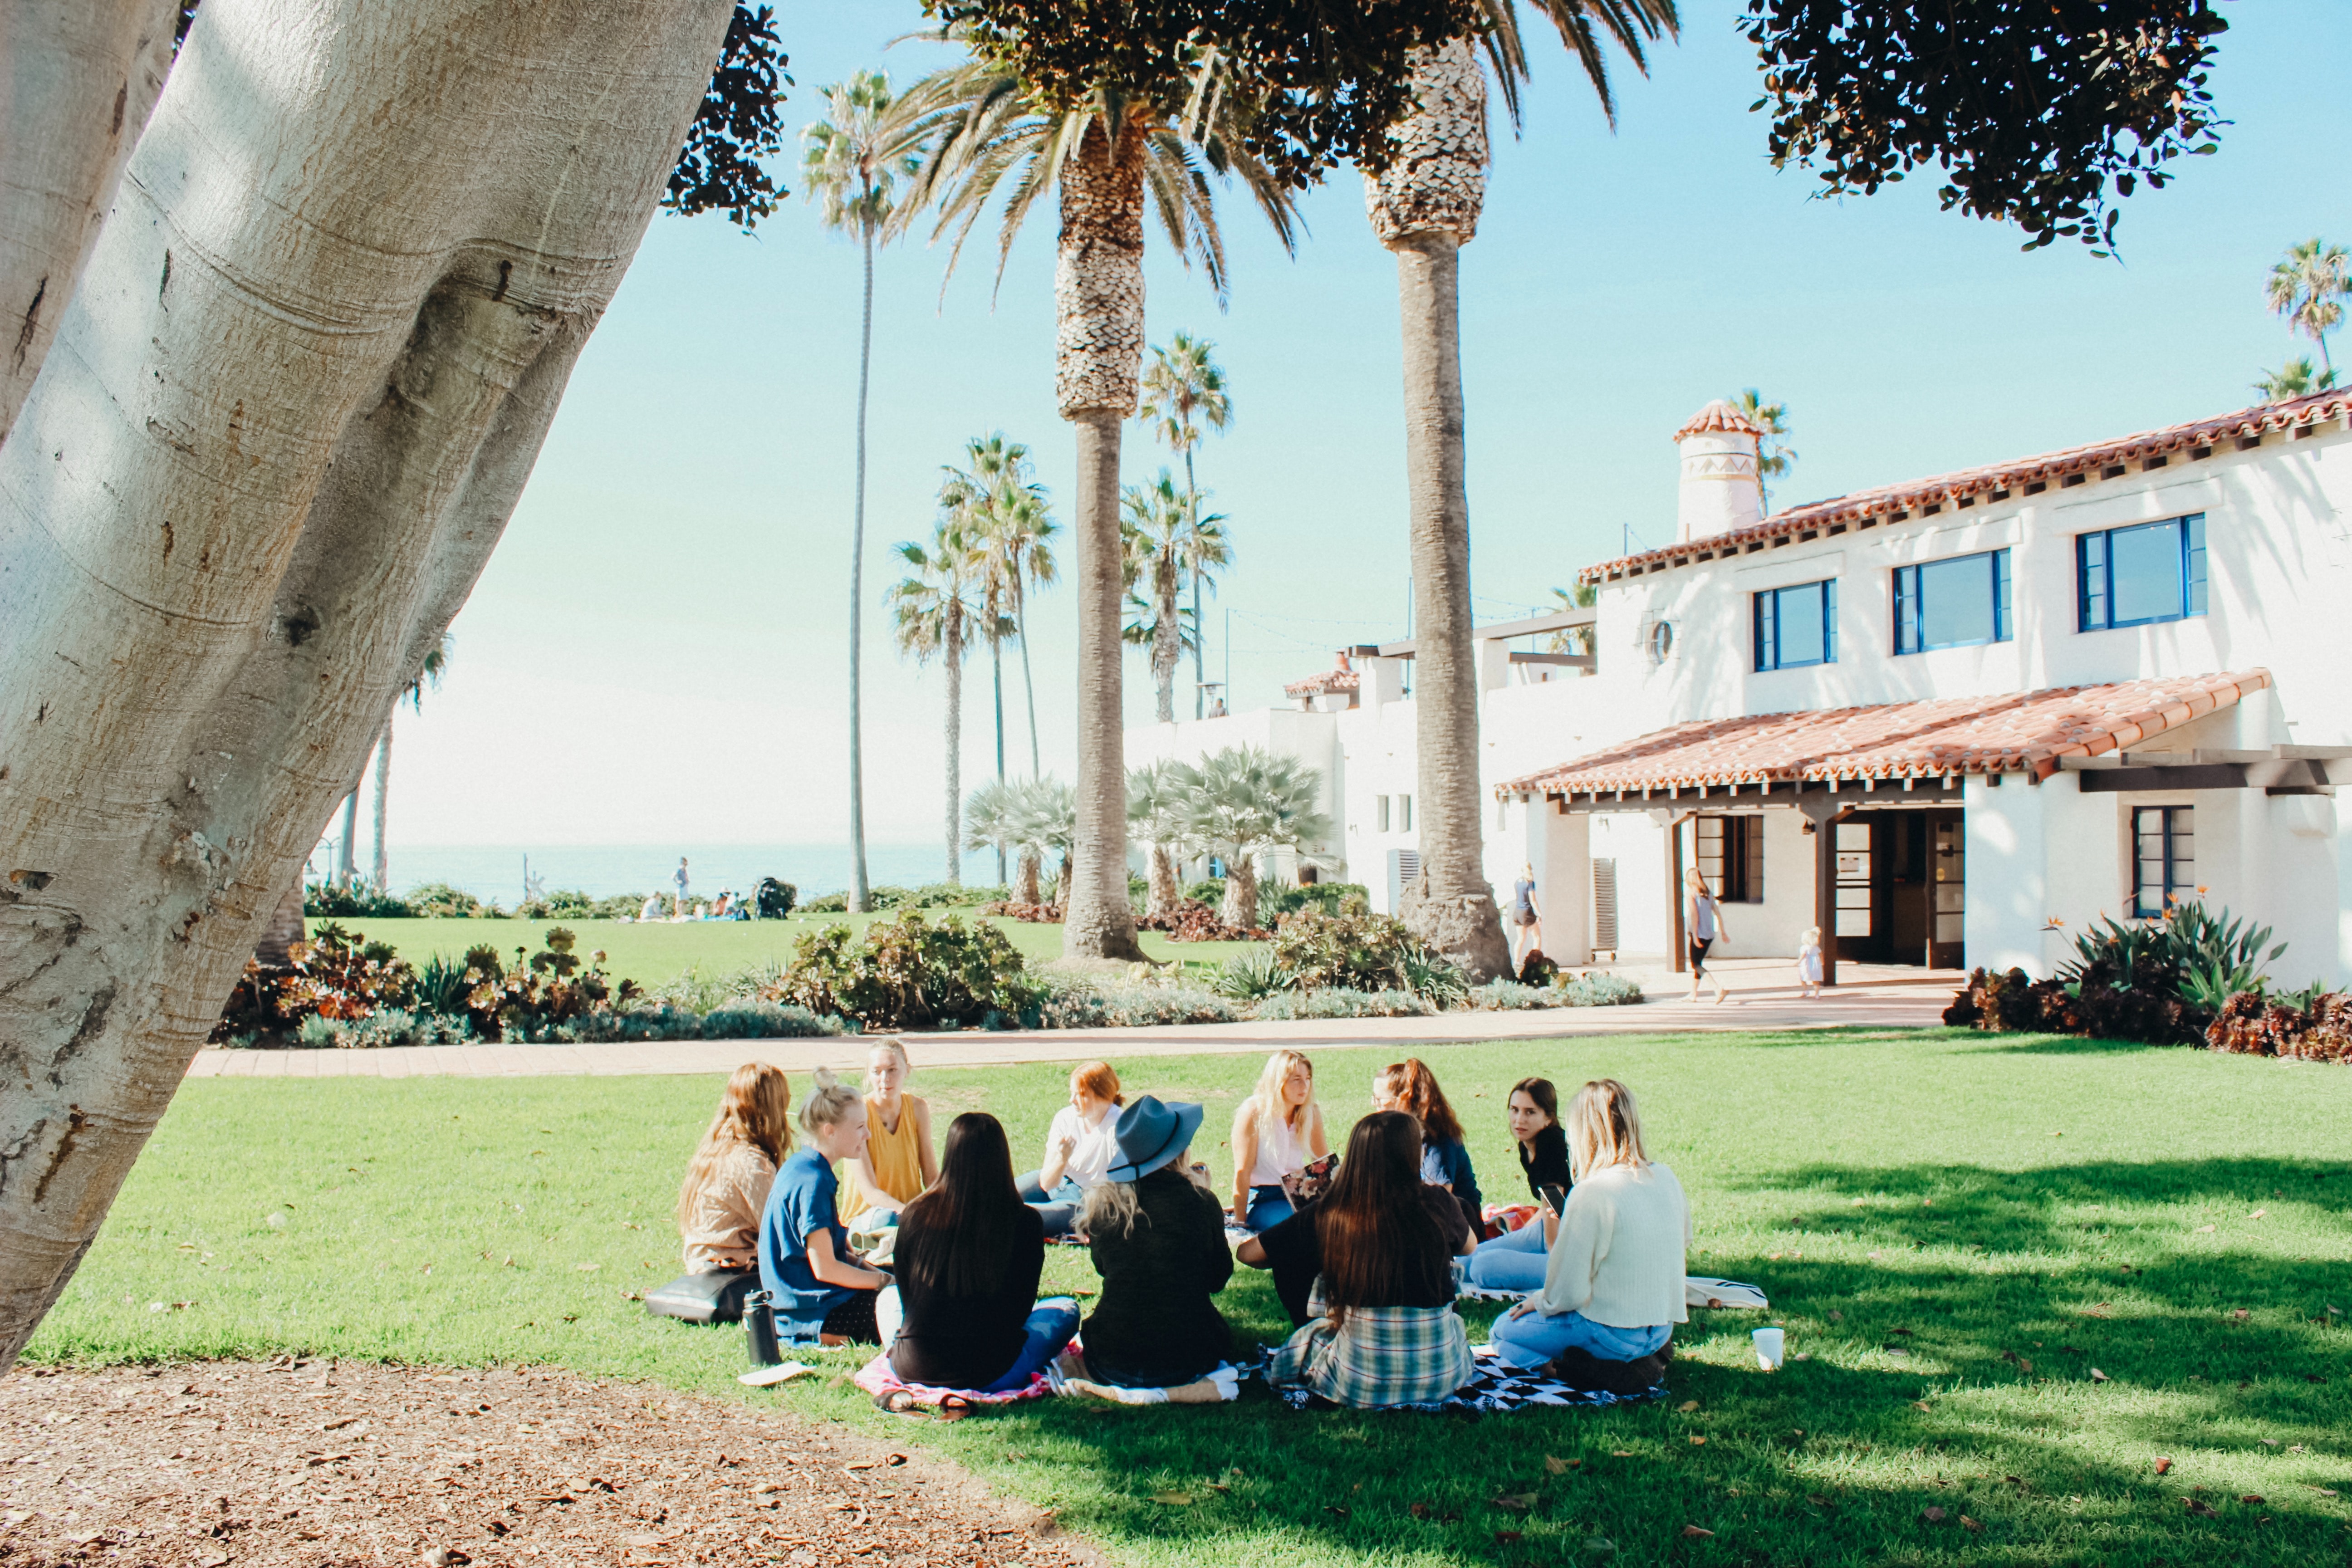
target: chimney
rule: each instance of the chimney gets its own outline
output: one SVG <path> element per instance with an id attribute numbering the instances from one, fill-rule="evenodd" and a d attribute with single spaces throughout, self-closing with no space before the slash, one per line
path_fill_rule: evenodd
<path id="1" fill-rule="evenodd" d="M 1677 516 L 1677 542 L 1687 542 L 1756 524 L 1764 517 L 1759 467 L 1759 431 L 1731 402 L 1718 398 L 1704 406 L 1674 437 L 1681 450 Z"/>

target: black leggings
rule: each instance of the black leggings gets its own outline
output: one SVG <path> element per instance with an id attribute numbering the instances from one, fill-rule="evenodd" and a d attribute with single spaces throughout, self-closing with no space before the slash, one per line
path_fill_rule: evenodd
<path id="1" fill-rule="evenodd" d="M 1687 943 L 1692 973 L 1695 981 L 1705 974 L 1705 960 L 1714 939 L 1694 939 Z"/>

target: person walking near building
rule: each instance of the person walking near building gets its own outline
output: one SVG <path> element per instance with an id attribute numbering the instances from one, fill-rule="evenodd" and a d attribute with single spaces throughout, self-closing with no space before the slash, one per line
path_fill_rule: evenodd
<path id="1" fill-rule="evenodd" d="M 1702 873 L 1695 867 L 1685 871 L 1685 923 L 1691 975 L 1690 1002 L 1696 1003 L 1702 980 L 1715 986 L 1717 1005 L 1726 1001 L 1728 993 L 1720 979 L 1706 971 L 1705 961 L 1712 946 L 1719 941 L 1727 947 L 1729 939 L 1722 922 L 1721 907 Z"/>
<path id="2" fill-rule="evenodd" d="M 1524 864 L 1512 890 L 1512 922 L 1513 959 L 1515 971 L 1524 966 L 1530 952 L 1540 952 L 1543 947 L 1542 913 L 1536 899 L 1536 885 L 1531 863 Z"/>

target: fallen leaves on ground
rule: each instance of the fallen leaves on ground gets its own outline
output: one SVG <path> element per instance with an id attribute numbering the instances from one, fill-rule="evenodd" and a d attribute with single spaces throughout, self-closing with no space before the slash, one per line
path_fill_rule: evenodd
<path id="1" fill-rule="evenodd" d="M 1947 1517 L 1946 1510 L 1939 1506 L 1931 1505 L 1923 1510 L 1923 1517 L 1930 1523 L 1940 1523 Z"/>
<path id="2" fill-rule="evenodd" d="M 1496 1506 L 1513 1511 L 1525 1512 L 1530 1511 L 1538 1500 L 1538 1494 L 1534 1492 L 1500 1494 L 1492 1500 Z"/>
<path id="3" fill-rule="evenodd" d="M 2172 1467 L 2173 1461 L 2170 1458 L 2158 1458 L 2154 1463 L 2154 1470 L 2156 1474 L 2160 1476 L 2168 1473 Z"/>
<path id="4" fill-rule="evenodd" d="M 1715 1532 L 1693 1523 L 1686 1523 L 1680 1532 L 1683 1537 L 1688 1539 L 1701 1539 L 1711 1538 Z"/>
<path id="5" fill-rule="evenodd" d="M 1581 1459 L 1565 1459 L 1547 1454 L 1545 1458 L 1546 1469 L 1552 1475 L 1560 1475 L 1580 1466 Z"/>
<path id="6" fill-rule="evenodd" d="M 1191 1493 L 1176 1490 L 1164 1490 L 1150 1494 L 1150 1500 L 1168 1506 L 1176 1507 L 1191 1505 L 1194 1500 Z"/>

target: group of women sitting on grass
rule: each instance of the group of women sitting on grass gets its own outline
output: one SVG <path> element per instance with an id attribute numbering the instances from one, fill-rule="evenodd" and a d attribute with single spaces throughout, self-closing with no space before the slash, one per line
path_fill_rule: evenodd
<path id="1" fill-rule="evenodd" d="M 1003 1126 L 982 1111 L 956 1116 L 933 1160 L 929 1107 L 902 1089 L 908 1063 L 896 1040 L 876 1046 L 865 1097 L 820 1069 L 792 1128 L 786 1075 L 762 1063 L 739 1068 L 691 1165 L 678 1205 L 689 1271 L 756 1269 L 782 1337 L 793 1342 L 880 1344 L 901 1382 L 987 1394 L 1020 1389 L 1059 1356 L 1066 1373 L 1103 1385 L 1184 1391 L 1233 1357 L 1232 1333 L 1214 1300 L 1234 1270 L 1233 1231 L 1243 1264 L 1267 1269 L 1296 1330 L 1274 1358 L 1272 1378 L 1342 1405 L 1374 1407 L 1441 1399 L 1469 1379 L 1472 1353 L 1454 1300 L 1462 1289 L 1525 1295 L 1490 1331 L 1496 1354 L 1509 1367 L 1534 1371 L 1571 1352 L 1615 1363 L 1656 1354 L 1683 1320 L 1689 1209 L 1672 1171 L 1648 1159 L 1632 1092 L 1611 1079 L 1585 1084 L 1562 1118 L 1552 1085 L 1529 1078 L 1511 1089 L 1507 1116 L 1534 1205 L 1526 1224 L 1505 1231 L 1486 1212 L 1458 1120 L 1426 1065 L 1413 1058 L 1384 1068 L 1335 1168 L 1308 1058 L 1279 1050 L 1234 1118 L 1232 1203 L 1223 1203 L 1190 1152 L 1204 1114 L 1201 1105 L 1126 1096 L 1108 1063 L 1076 1068 L 1037 1169 L 1016 1176 Z M 1070 1297 L 1037 1298 L 1046 1243 L 1059 1237 L 1085 1245 L 1102 1287 L 1075 1353 L 1080 1312 Z M 890 1236 L 869 1258 L 851 1246 L 852 1230 Z"/>

